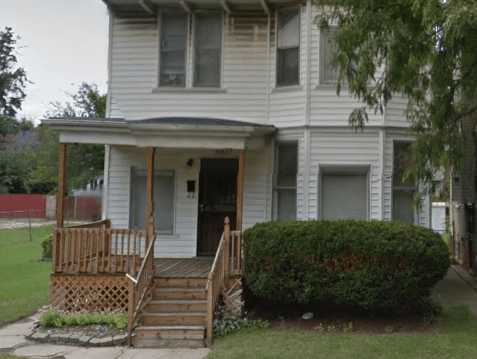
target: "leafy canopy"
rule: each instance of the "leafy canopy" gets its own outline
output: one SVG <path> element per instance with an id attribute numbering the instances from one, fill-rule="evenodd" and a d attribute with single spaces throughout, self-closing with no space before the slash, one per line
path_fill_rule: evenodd
<path id="1" fill-rule="evenodd" d="M 366 125 L 369 110 L 382 111 L 394 95 L 405 95 L 408 99 L 407 116 L 417 135 L 416 145 L 417 175 L 429 181 L 432 177 L 432 169 L 451 164 L 458 167 L 462 152 L 463 136 L 475 130 L 477 109 L 477 4 L 474 0 L 314 0 L 320 11 L 317 21 L 320 26 L 326 27 L 333 23 L 338 25 L 336 63 L 339 75 L 338 94 L 344 82 L 356 98 L 364 102 L 364 107 L 356 108 L 350 115 L 350 123 L 358 128 Z"/>
<path id="2" fill-rule="evenodd" d="M 2 31 L 0 31 L 0 118 L 5 117 L 14 117 L 21 108 L 25 95 L 24 89 L 27 83 L 26 71 L 18 65 L 18 60 L 16 54 L 16 47 L 18 38 L 13 32 L 12 28 L 7 27 Z"/>

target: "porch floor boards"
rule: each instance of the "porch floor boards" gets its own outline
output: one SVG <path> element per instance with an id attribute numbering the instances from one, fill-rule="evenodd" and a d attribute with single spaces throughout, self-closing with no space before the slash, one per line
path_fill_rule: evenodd
<path id="1" fill-rule="evenodd" d="M 155 272 L 155 277 L 194 278 L 206 278 L 210 272 L 214 257 L 196 257 L 194 258 L 156 258 L 155 263 L 156 267 Z"/>

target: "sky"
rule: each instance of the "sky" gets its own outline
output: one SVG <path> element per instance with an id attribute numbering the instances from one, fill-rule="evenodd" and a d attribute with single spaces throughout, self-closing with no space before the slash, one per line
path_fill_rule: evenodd
<path id="1" fill-rule="evenodd" d="M 96 83 L 102 91 L 106 92 L 107 71 L 108 23 L 107 9 L 101 0 L 0 0 L 0 30 L 11 26 L 16 34 L 21 37 L 17 45 L 17 55 L 20 65 L 24 68 L 31 83 L 26 88 L 26 97 L 20 117 L 24 116 L 37 122 L 42 117 L 52 101 L 63 101 L 67 100 L 66 92 L 73 93 L 80 83 L 84 81 Z"/>

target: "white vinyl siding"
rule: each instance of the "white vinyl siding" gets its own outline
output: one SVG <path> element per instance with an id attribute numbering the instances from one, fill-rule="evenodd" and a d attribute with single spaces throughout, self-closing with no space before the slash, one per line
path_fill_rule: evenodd
<path id="1" fill-rule="evenodd" d="M 175 188 L 174 197 L 174 231 L 173 235 L 158 233 L 155 250 L 155 255 L 161 257 L 192 257 L 196 255 L 197 233 L 198 187 L 200 164 L 200 158 L 208 158 L 219 155 L 213 152 L 203 151 L 180 150 L 176 153 L 161 153 L 161 149 L 157 149 L 156 169 L 160 173 L 173 171 Z M 108 195 L 106 201 L 108 217 L 111 219 L 113 228 L 128 228 L 130 224 L 132 198 L 131 193 L 131 166 L 145 172 L 145 150 L 132 147 L 118 146 L 111 146 L 109 162 Z M 272 186 L 270 181 L 272 169 L 265 164 L 272 162 L 272 145 L 257 151 L 246 151 L 243 214 L 243 228 L 248 228 L 259 222 L 271 220 L 271 208 Z M 192 196 L 187 193 L 187 184 L 189 180 L 196 181 L 196 193 Z M 194 166 L 187 166 L 188 159 L 193 159 Z M 159 192 L 158 200 L 161 201 Z"/>
<path id="2" fill-rule="evenodd" d="M 334 62 L 334 58 L 336 50 L 336 28 L 331 27 L 321 30 L 320 43 L 320 75 L 321 83 L 326 84 L 336 84 L 338 77 L 338 73 L 337 68 Z"/>
<path id="3" fill-rule="evenodd" d="M 321 204 L 322 212 L 322 219 L 332 220 L 341 219 L 368 219 L 368 184 L 367 173 L 361 173 L 351 170 L 344 172 L 336 170 L 323 171 L 321 179 L 322 193 L 322 200 Z"/>

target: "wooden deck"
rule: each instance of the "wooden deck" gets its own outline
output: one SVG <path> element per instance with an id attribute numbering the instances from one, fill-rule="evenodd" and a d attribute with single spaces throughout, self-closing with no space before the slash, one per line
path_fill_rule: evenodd
<path id="1" fill-rule="evenodd" d="M 155 258 L 155 276 L 158 277 L 193 278 L 207 278 L 213 262 L 214 257 L 196 257 L 192 258 Z"/>

